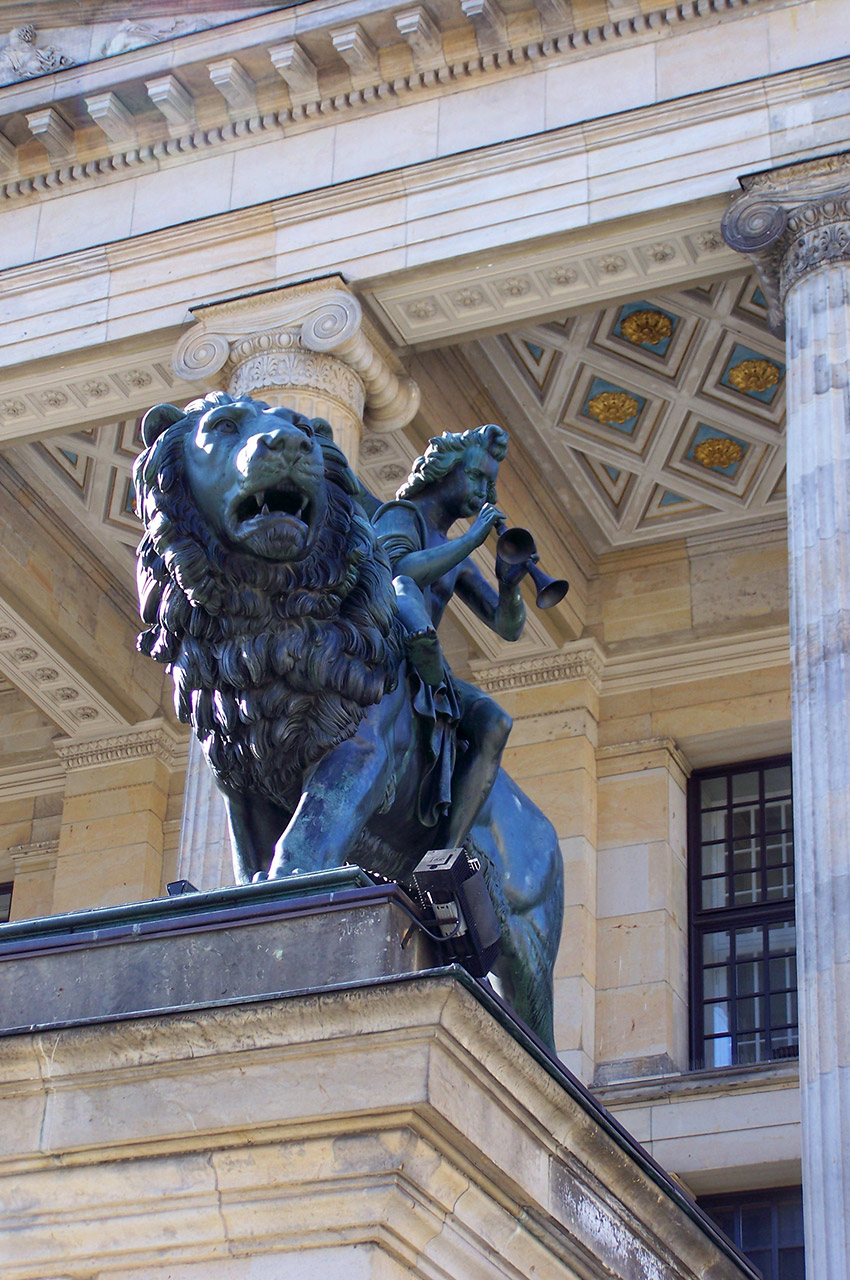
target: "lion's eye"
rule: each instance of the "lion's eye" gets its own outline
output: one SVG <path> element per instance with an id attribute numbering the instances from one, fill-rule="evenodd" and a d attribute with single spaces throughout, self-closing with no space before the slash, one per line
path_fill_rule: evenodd
<path id="1" fill-rule="evenodd" d="M 239 429 L 237 424 L 231 419 L 223 418 L 212 421 L 208 425 L 208 429 L 216 432 L 220 434 L 231 435 L 237 433 Z"/>

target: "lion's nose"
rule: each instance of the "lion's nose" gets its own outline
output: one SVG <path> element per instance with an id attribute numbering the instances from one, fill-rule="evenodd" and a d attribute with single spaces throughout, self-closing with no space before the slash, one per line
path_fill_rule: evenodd
<path id="1" fill-rule="evenodd" d="M 283 455 L 289 463 L 294 463 L 300 455 L 309 454 L 312 450 L 312 442 L 297 428 L 283 426 L 266 431 L 255 437 L 249 449 L 252 456 L 261 456 L 265 453 L 274 453 Z"/>

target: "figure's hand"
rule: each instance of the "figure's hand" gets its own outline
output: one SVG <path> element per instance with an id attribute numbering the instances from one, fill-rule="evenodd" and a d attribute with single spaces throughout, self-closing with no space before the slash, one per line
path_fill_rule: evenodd
<path id="1" fill-rule="evenodd" d="M 485 503 L 480 510 L 471 527 L 470 534 L 473 546 L 479 546 L 486 540 L 490 532 L 497 524 L 506 520 L 505 514 L 493 504 Z"/>
<path id="2" fill-rule="evenodd" d="M 526 576 L 531 560 L 518 564 L 511 564 L 497 555 L 495 569 L 497 580 L 507 586 L 516 586 Z M 533 559 L 537 559 L 536 555 Z"/>

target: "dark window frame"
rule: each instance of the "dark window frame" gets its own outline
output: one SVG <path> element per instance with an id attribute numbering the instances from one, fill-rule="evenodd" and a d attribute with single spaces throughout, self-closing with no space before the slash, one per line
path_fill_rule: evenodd
<path id="1" fill-rule="evenodd" d="M 0 883 L 0 902 L 6 894 L 9 898 L 9 907 L 11 910 L 11 903 L 13 891 L 13 882 L 7 882 L 3 883 Z M 8 922 L 9 916 L 8 914 L 4 917 L 0 916 L 0 923 Z"/>
<path id="2" fill-rule="evenodd" d="M 783 754 L 695 771 L 688 783 L 688 869 L 690 1048 L 692 1069 L 720 1069 L 753 1065 L 749 1060 L 740 1061 L 738 1055 L 738 1039 L 754 1032 L 739 1025 L 739 1004 L 754 998 L 752 993 L 739 993 L 736 988 L 738 972 L 734 956 L 730 953 L 728 968 L 735 978 L 726 998 L 721 995 L 718 1002 L 727 1004 L 732 1015 L 728 1032 L 731 1043 L 731 1062 L 724 1064 L 706 1063 L 705 1009 L 712 1004 L 712 994 L 706 995 L 703 938 L 712 932 L 728 930 L 732 947 L 736 929 L 748 929 L 795 922 L 795 901 L 793 895 L 776 901 L 767 900 L 767 868 L 766 841 L 768 832 L 765 814 L 764 771 L 791 766 L 791 755 Z M 736 906 L 703 907 L 702 845 L 710 846 L 712 841 L 703 841 L 702 826 L 701 784 L 707 780 L 746 774 L 757 770 L 760 776 L 758 808 L 760 823 L 757 834 L 760 847 L 760 860 L 757 874 L 764 901 Z M 778 1061 L 799 1056 L 798 1043 L 773 1045 L 773 1033 L 787 1040 L 797 1024 L 780 1023 L 772 1019 L 770 1009 L 771 996 L 783 996 L 792 990 L 796 994 L 796 986 L 773 987 L 769 980 L 770 970 L 769 957 L 766 950 L 753 960 L 765 966 L 763 972 L 768 981 L 756 996 L 762 1000 L 767 1054 L 758 1061 Z M 732 824 L 727 824 L 723 873 L 717 877 L 733 886 L 733 842 L 736 838 Z M 727 781 L 727 800 L 722 807 L 731 821 L 734 811 L 730 794 L 731 783 Z M 776 960 L 788 960 L 792 952 L 775 955 Z M 791 805 L 793 822 L 793 782 L 792 778 Z"/>
<path id="3" fill-rule="evenodd" d="M 715 1219 L 718 1225 L 738 1247 L 762 1269 L 765 1280 L 780 1280 L 788 1271 L 782 1264 L 782 1255 L 795 1254 L 795 1262 L 801 1257 L 805 1269 L 804 1247 L 801 1231 L 798 1240 L 782 1240 L 783 1229 L 780 1220 L 780 1210 L 792 1205 L 795 1215 L 798 1210 L 802 1213 L 802 1188 L 796 1185 L 742 1192 L 698 1196 L 698 1204 L 710 1217 L 721 1216 Z M 771 1240 L 769 1244 L 752 1245 L 743 1243 L 745 1234 L 742 1230 L 742 1215 L 745 1210 L 760 1209 L 768 1206 L 771 1211 Z M 731 1231 L 729 1229 L 728 1216 L 730 1212 L 735 1215 Z M 769 1269 L 765 1269 L 766 1254 L 770 1254 Z M 799 1275 L 799 1265 L 793 1268 Z M 722 1221 L 722 1216 L 727 1216 L 727 1221 Z"/>

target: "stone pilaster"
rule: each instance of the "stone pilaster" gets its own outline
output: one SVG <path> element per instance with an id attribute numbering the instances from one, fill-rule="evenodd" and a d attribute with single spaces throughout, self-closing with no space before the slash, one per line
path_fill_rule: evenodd
<path id="1" fill-rule="evenodd" d="M 850 645 L 850 213 L 850 156 L 846 153 L 742 179 L 744 194 L 731 206 L 723 226 L 728 244 L 750 256 L 760 273 L 777 327 L 784 319 L 788 356 L 787 454 L 791 588 L 792 700 L 803 1127 L 803 1156 L 807 1273 L 821 1280 L 847 1280 L 850 1275 L 850 1003 Z"/>
<path id="2" fill-rule="evenodd" d="M 686 1070 L 688 1057 L 687 962 L 686 781 L 691 768 L 670 738 L 654 738 L 602 747 L 597 753 L 598 787 L 597 1002 L 597 1084 Z M 642 1010 L 636 1021 L 635 1008 Z"/>
<path id="3" fill-rule="evenodd" d="M 474 680 L 497 697 L 513 717 L 514 723 L 503 765 L 555 825 L 564 865 L 564 923 L 554 972 L 555 1042 L 559 1058 L 587 1084 L 594 1078 L 597 965 L 597 792 L 596 747 L 603 654 L 594 640 L 575 642 L 555 655 L 474 671 Z"/>
<path id="4" fill-rule="evenodd" d="M 14 873 L 14 888 L 11 907 L 11 920 L 18 920 L 50 915 L 52 907 L 55 869 L 57 861 L 58 841 L 48 839 L 14 847 L 10 850 Z"/>
<path id="5" fill-rule="evenodd" d="M 256 395 L 273 404 L 286 405 L 310 416 L 322 416 L 332 423 L 336 440 L 356 470 L 363 428 L 387 432 L 406 426 L 418 409 L 419 391 L 363 313 L 359 302 L 338 276 L 193 308 L 196 322 L 181 338 L 173 358 L 177 376 L 194 383 L 206 379 L 235 395 Z"/>
<path id="6" fill-rule="evenodd" d="M 65 798 L 58 844 L 52 906 L 53 913 L 85 908 L 94 903 L 110 905 L 156 897 L 162 892 L 163 850 L 163 826 L 166 816 L 170 773 L 176 764 L 178 739 L 163 721 L 150 721 L 98 736 L 88 735 L 57 741 L 56 749 L 66 768 Z"/>

